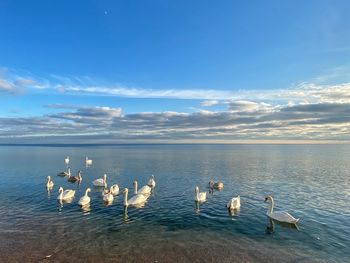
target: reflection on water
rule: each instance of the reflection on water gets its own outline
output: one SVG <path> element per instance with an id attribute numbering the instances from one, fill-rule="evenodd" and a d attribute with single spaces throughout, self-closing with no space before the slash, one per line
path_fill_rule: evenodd
<path id="1" fill-rule="evenodd" d="M 196 201 L 194 202 L 195 204 L 195 210 L 196 214 L 199 214 L 200 210 L 200 203 Z"/>
<path id="2" fill-rule="evenodd" d="M 0 187 L 0 262 L 37 262 L 49 255 L 52 262 L 91 262 L 104 260 L 110 262 L 298 262 L 346 262 L 349 243 L 350 223 L 350 197 L 348 193 L 350 186 L 350 146 L 286 145 L 282 146 L 262 145 L 182 145 L 140 146 L 86 147 L 0 147 L 0 176 L 2 180 Z M 103 187 L 92 187 L 92 181 L 104 174 L 108 174 L 107 185 L 119 184 L 120 189 L 132 188 L 134 178 L 141 182 L 147 182 L 151 174 L 155 174 L 158 183 L 142 207 L 123 207 L 123 194 L 106 207 L 103 203 L 101 194 Z M 267 219 L 264 198 L 267 194 L 278 198 L 277 210 L 293 211 L 295 217 L 300 217 L 299 230 Z M 46 176 L 68 168 L 61 161 L 66 155 L 70 155 L 70 166 L 74 171 L 83 170 L 83 180 L 80 185 L 67 183 L 67 178 L 55 176 L 52 191 L 43 191 Z M 210 190 L 205 203 L 193 205 L 193 188 L 197 185 L 204 190 L 211 178 L 223 182 L 225 187 L 222 191 Z M 60 203 L 56 199 L 59 186 L 76 190 L 75 199 Z M 241 209 L 229 214 L 225 205 L 235 195 L 241 195 Z M 89 207 L 80 208 L 77 203 L 87 187 L 91 188 L 91 202 Z M 86 168 L 81 159 L 88 155 L 95 161 L 93 166 Z M 323 193 L 332 193 L 325 198 Z"/>
<path id="3" fill-rule="evenodd" d="M 275 231 L 275 223 L 283 228 L 285 228 L 299 230 L 299 228 L 298 224 L 294 224 L 283 222 L 278 221 L 270 218 L 268 216 L 268 225 L 266 227 L 266 232 L 269 234 L 273 234 Z"/>
<path id="4" fill-rule="evenodd" d="M 85 214 L 89 214 L 91 210 L 90 204 L 86 204 L 88 205 L 80 206 L 81 211 Z"/>

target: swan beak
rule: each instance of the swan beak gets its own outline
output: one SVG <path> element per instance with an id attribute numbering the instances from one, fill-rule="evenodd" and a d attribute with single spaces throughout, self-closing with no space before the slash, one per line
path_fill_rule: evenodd
<path id="1" fill-rule="evenodd" d="M 268 197 L 267 199 L 266 197 L 264 202 L 267 202 L 268 201 Z"/>

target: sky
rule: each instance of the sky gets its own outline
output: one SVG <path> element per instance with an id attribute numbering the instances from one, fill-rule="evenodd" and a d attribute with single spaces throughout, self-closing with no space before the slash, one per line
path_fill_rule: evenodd
<path id="1" fill-rule="evenodd" d="M 350 2 L 337 0 L 233 1 L 132 0 L 124 1 L 23 1 L 1 0 L 0 8 L 0 143 L 231 143 L 313 143 L 348 142 L 350 138 L 350 21 L 348 17 Z"/>

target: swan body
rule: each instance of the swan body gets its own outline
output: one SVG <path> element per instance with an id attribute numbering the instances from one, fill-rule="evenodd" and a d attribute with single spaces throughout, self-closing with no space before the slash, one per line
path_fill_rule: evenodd
<path id="1" fill-rule="evenodd" d="M 128 188 L 125 188 L 123 192 L 124 194 L 124 201 L 123 203 L 125 207 L 130 206 L 140 206 L 146 202 L 148 198 L 149 195 L 138 194 L 133 196 L 133 197 L 128 200 Z"/>
<path id="2" fill-rule="evenodd" d="M 78 175 L 76 176 L 69 176 L 68 181 L 71 182 L 77 182 L 75 181 L 81 182 L 82 180 L 81 171 L 78 171 Z"/>
<path id="3" fill-rule="evenodd" d="M 287 212 L 283 211 L 274 212 L 273 210 L 274 206 L 274 201 L 272 197 L 271 196 L 267 196 L 265 199 L 265 202 L 269 202 L 269 208 L 268 206 L 267 216 L 270 217 L 270 218 L 280 222 L 286 222 L 284 223 L 295 224 L 300 220 L 295 218 Z"/>
<path id="4" fill-rule="evenodd" d="M 75 191 L 70 189 L 64 190 L 63 189 L 61 186 L 59 189 L 59 194 L 57 198 L 59 200 L 65 200 L 73 198 L 75 194 Z"/>
<path id="5" fill-rule="evenodd" d="M 66 176 L 70 176 L 71 174 L 71 169 L 69 166 L 67 172 L 65 171 L 61 171 L 63 172 L 58 173 L 58 176 L 62 176 L 62 177 Z"/>
<path id="6" fill-rule="evenodd" d="M 221 182 L 219 182 L 209 181 L 209 187 L 212 188 L 216 189 L 221 190 L 224 188 L 224 184 Z"/>
<path id="7" fill-rule="evenodd" d="M 154 175 L 152 175 L 147 184 L 148 186 L 154 188 L 156 185 L 155 178 L 154 180 Z"/>
<path id="8" fill-rule="evenodd" d="M 115 184 L 111 186 L 110 189 L 110 193 L 114 196 L 118 195 L 119 193 L 119 186 L 116 184 Z"/>
<path id="9" fill-rule="evenodd" d="M 103 178 L 100 178 L 93 181 L 93 185 L 96 186 L 106 187 L 107 185 L 106 181 L 107 175 L 105 174 L 104 173 Z"/>
<path id="10" fill-rule="evenodd" d="M 81 197 L 78 203 L 79 205 L 83 207 L 84 206 L 86 206 L 90 204 L 90 196 L 89 198 L 88 193 L 92 190 L 89 188 L 87 188 L 85 192 L 85 195 Z"/>
<path id="11" fill-rule="evenodd" d="M 206 192 L 199 192 L 199 188 L 197 185 L 195 188 L 195 198 L 194 198 L 196 202 L 201 202 L 201 203 L 206 201 Z"/>
<path id="12" fill-rule="evenodd" d="M 68 156 L 64 159 L 64 163 L 67 165 L 68 165 L 70 161 L 69 156 Z"/>
<path id="13" fill-rule="evenodd" d="M 46 187 L 49 189 L 51 189 L 54 185 L 53 181 L 52 181 L 50 176 L 47 176 L 47 180 Z"/>
<path id="14" fill-rule="evenodd" d="M 240 202 L 240 196 L 236 196 L 238 197 L 234 197 L 228 202 L 226 207 L 230 210 L 232 210 L 239 209 L 241 205 Z"/>
<path id="15" fill-rule="evenodd" d="M 114 199 L 114 197 L 112 193 L 111 192 L 111 188 L 110 190 L 106 192 L 104 190 L 103 195 L 103 201 L 107 203 L 112 203 Z"/>
<path id="16" fill-rule="evenodd" d="M 85 159 L 85 163 L 88 167 L 88 165 L 92 165 L 92 161 L 90 158 L 89 160 L 87 156 Z"/>
<path id="17" fill-rule="evenodd" d="M 146 185 L 142 187 L 138 190 L 138 185 L 137 181 L 134 181 L 134 193 L 137 194 L 147 195 L 151 193 L 152 188 L 150 186 Z"/>

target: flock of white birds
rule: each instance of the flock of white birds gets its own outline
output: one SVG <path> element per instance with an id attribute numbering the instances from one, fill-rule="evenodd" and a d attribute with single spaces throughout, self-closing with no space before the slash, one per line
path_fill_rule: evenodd
<path id="1" fill-rule="evenodd" d="M 134 195 L 128 200 L 128 188 L 124 188 L 123 192 L 124 198 L 123 205 L 126 207 L 131 206 L 138 207 L 142 207 L 149 197 L 156 185 L 154 175 L 152 175 L 147 184 L 138 189 L 138 181 L 133 181 Z M 120 193 L 119 186 L 115 183 L 107 189 L 107 176 L 105 173 L 102 178 L 96 179 L 91 183 L 96 187 L 103 187 L 102 194 L 102 198 L 105 203 L 111 204 L 113 201 L 115 196 Z M 292 224 L 298 223 L 299 219 L 295 218 L 287 212 L 283 211 L 273 211 L 274 203 L 272 196 L 267 196 L 264 201 L 269 203 L 267 216 L 274 220 L 281 222 Z M 64 190 L 62 187 L 59 187 L 57 199 L 61 202 L 69 202 L 75 197 L 75 191 L 71 189 Z M 226 206 L 229 211 L 234 213 L 236 211 L 240 209 L 241 205 L 240 196 L 236 196 L 229 200 Z M 72 176 L 70 167 L 68 167 L 67 171 L 63 171 L 57 174 L 62 177 L 68 176 L 68 182 L 76 182 L 80 183 L 82 180 L 81 172 L 79 170 L 77 176 Z M 88 194 L 92 189 L 87 188 L 84 195 L 80 199 L 78 203 L 80 207 L 89 207 L 91 199 Z M 196 186 L 194 199 L 196 203 L 202 203 L 206 202 L 206 192 L 200 192 L 198 186 Z M 209 188 L 213 191 L 214 189 L 218 190 L 222 190 L 224 186 L 222 182 L 209 181 Z M 50 191 L 53 188 L 54 184 L 50 176 L 48 176 L 46 186 Z M 85 165 L 88 166 L 92 165 L 92 160 L 86 157 L 85 161 Z M 69 157 L 65 157 L 64 162 L 67 166 L 70 161 Z"/>

